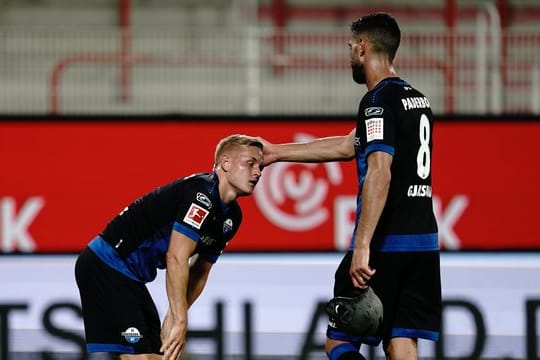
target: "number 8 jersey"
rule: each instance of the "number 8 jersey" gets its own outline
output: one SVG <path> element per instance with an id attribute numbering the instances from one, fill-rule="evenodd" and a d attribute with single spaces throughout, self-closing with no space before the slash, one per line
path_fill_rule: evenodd
<path id="1" fill-rule="evenodd" d="M 360 189 L 357 201 L 357 212 L 355 228 L 352 239 L 351 249 L 353 249 L 355 237 L 361 210 L 362 200 L 361 190 L 368 169 L 367 158 L 372 152 L 383 151 L 393 156 L 391 168 L 391 180 L 388 197 L 371 243 L 371 249 L 375 251 L 434 251 L 439 249 L 436 220 L 433 212 L 431 164 L 433 124 L 433 115 L 428 99 L 404 80 L 396 77 L 383 79 L 361 99 L 356 127 L 355 145 L 357 169 Z"/>

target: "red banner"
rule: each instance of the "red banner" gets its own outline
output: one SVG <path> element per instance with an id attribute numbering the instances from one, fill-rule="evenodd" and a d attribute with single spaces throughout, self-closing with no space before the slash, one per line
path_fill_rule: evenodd
<path id="1" fill-rule="evenodd" d="M 344 134 L 354 126 L 354 121 L 272 121 L 267 119 L 246 121 L 122 121 L 0 122 L 0 253 L 21 252 L 44 253 L 78 252 L 106 225 L 107 221 L 135 198 L 173 179 L 193 173 L 211 170 L 216 142 L 232 133 L 259 135 L 273 142 L 303 141 L 315 137 Z M 445 249 L 478 250 L 503 250 L 540 249 L 536 217 L 540 196 L 539 148 L 535 143 L 540 137 L 540 122 L 439 122 L 435 126 L 433 159 L 434 205 L 439 222 L 441 246 Z M 228 246 L 227 251 L 329 251 L 346 248 L 352 231 L 358 182 L 354 162 L 320 164 L 275 164 L 266 168 L 254 195 L 239 200 L 244 212 L 244 221 L 238 235 Z"/>

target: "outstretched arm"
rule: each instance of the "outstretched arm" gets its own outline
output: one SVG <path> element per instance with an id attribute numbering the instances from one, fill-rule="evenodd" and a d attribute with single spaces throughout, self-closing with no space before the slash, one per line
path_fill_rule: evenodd
<path id="1" fill-rule="evenodd" d="M 354 141 L 355 135 L 355 128 L 346 135 L 320 138 L 304 143 L 294 143 L 274 144 L 270 143 L 264 139 L 259 138 L 263 144 L 264 165 L 269 165 L 275 162 L 323 162 L 351 160 L 355 155 Z"/>

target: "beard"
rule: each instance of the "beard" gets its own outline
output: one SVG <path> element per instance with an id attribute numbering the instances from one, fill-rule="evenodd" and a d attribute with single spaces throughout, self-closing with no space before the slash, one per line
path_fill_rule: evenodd
<path id="1" fill-rule="evenodd" d="M 361 85 L 366 84 L 366 77 L 364 67 L 362 64 L 356 63 L 352 63 L 354 64 L 351 64 L 352 71 L 352 75 L 353 79 L 356 83 L 361 84 Z"/>

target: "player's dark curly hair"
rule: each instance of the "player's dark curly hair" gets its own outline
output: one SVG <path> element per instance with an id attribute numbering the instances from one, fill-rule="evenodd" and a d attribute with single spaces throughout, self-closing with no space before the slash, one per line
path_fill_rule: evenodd
<path id="1" fill-rule="evenodd" d="M 387 13 L 374 13 L 362 17 L 352 23 L 350 29 L 354 36 L 366 36 L 371 43 L 375 52 L 387 54 L 391 62 L 394 58 L 400 43 L 401 34 L 400 29 L 395 19 Z"/>

